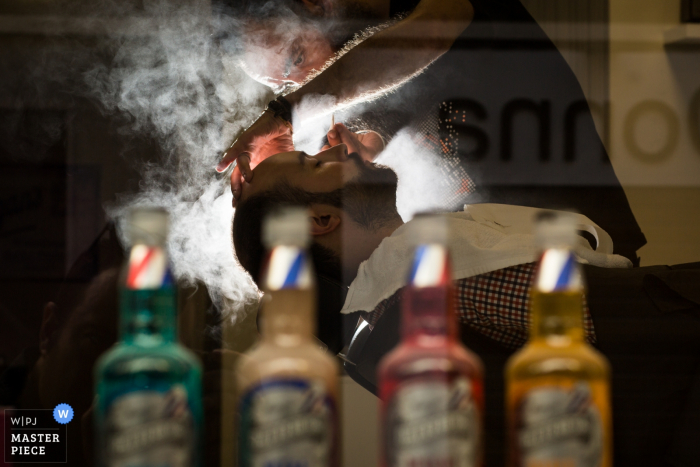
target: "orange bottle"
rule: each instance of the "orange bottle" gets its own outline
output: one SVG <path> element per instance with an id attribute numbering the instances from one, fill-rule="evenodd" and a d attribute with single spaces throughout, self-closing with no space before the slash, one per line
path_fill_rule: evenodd
<path id="1" fill-rule="evenodd" d="M 577 236 L 573 219 L 563 214 L 546 213 L 541 216 L 536 228 L 536 238 L 543 249 L 531 295 L 531 327 L 529 343 L 509 359 L 506 371 L 506 398 L 509 450 L 508 467 L 612 467 L 611 415 L 609 391 L 610 370 L 607 360 L 585 341 L 582 323 L 584 292 L 582 272 L 572 251 Z"/>

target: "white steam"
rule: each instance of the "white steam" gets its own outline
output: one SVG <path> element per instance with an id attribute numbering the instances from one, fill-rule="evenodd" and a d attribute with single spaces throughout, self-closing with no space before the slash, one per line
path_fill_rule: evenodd
<path id="1" fill-rule="evenodd" d="M 237 264 L 233 255 L 230 233 L 233 210 L 228 182 L 214 171 L 218 158 L 239 131 L 251 123 L 270 99 L 269 91 L 248 78 L 228 61 L 218 56 L 211 39 L 213 21 L 209 11 L 202 12 L 190 7 L 174 7 L 162 4 L 150 4 L 149 20 L 129 23 L 129 29 L 110 39 L 110 46 L 117 49 L 110 65 L 95 65 L 85 76 L 86 81 L 107 112 L 117 112 L 128 119 L 121 131 L 134 134 L 148 134 L 156 138 L 163 154 L 156 163 L 143 164 L 142 171 L 143 181 L 138 194 L 122 198 L 118 205 L 107 209 L 110 216 L 119 217 L 134 205 L 155 205 L 164 207 L 171 215 L 169 246 L 174 273 L 178 280 L 190 285 L 205 283 L 216 306 L 230 322 L 235 322 L 247 305 L 257 301 L 257 291 L 247 275 Z"/>
<path id="2" fill-rule="evenodd" d="M 234 259 L 230 234 L 233 211 L 228 181 L 215 173 L 214 168 L 222 152 L 241 130 L 255 120 L 272 96 L 270 91 L 246 76 L 237 66 L 240 56 L 222 57 L 211 41 L 213 29 L 241 27 L 232 18 L 212 17 L 210 10 L 201 11 L 194 7 L 177 7 L 156 2 L 148 2 L 147 20 L 131 22 L 120 34 L 109 38 L 109 47 L 116 51 L 110 64 L 94 65 L 83 77 L 106 111 L 128 117 L 122 131 L 133 134 L 147 134 L 156 138 L 162 151 L 161 158 L 155 163 L 144 164 L 141 171 L 143 178 L 140 193 L 123 198 L 108 210 L 111 216 L 120 217 L 132 206 L 155 205 L 167 208 L 171 216 L 170 250 L 174 273 L 179 281 L 192 285 L 204 283 L 223 318 L 234 323 L 247 307 L 257 301 L 257 289 Z M 402 132 L 393 139 L 377 162 L 390 166 L 398 173 L 400 181 L 397 195 L 399 212 L 406 221 L 416 212 L 439 208 L 449 190 L 439 167 L 439 158 L 423 145 L 416 142 L 408 132 Z M 295 141 L 299 148 L 312 153 L 318 150 L 330 124 L 329 114 L 309 119 L 296 128 Z M 313 108 L 328 109 L 329 105 L 321 97 L 305 102 L 301 114 L 313 114 Z"/>
<path id="3" fill-rule="evenodd" d="M 391 141 L 386 148 L 377 158 L 375 162 L 390 167 L 397 173 L 399 180 L 397 191 L 397 208 L 399 213 L 404 221 L 410 220 L 416 213 L 446 210 L 445 200 L 458 189 L 447 181 L 444 172 L 444 162 L 409 130 L 402 130 Z"/>
<path id="4" fill-rule="evenodd" d="M 179 281 L 191 284 L 205 283 L 214 303 L 228 313 L 231 320 L 235 321 L 243 308 L 257 301 L 256 289 L 246 273 L 235 263 L 230 234 L 232 210 L 231 206 L 232 196 L 229 190 L 222 194 L 219 187 L 213 183 L 205 187 L 204 192 L 196 201 L 190 201 L 171 193 L 148 189 L 130 200 L 113 213 L 120 214 L 122 210 L 138 206 L 164 206 L 169 210 L 171 221 L 169 236 L 169 250 L 173 267 L 173 272 Z"/>

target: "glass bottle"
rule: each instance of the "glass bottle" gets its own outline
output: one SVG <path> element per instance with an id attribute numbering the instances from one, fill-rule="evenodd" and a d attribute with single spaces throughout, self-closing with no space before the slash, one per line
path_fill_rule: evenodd
<path id="1" fill-rule="evenodd" d="M 462 345 L 459 339 L 454 306 L 455 299 L 444 225 L 438 218 L 424 217 L 412 220 L 413 234 L 418 243 L 402 305 L 402 339 L 398 346 L 383 358 L 379 365 L 378 375 L 383 437 L 381 466 L 424 467 L 470 467 L 482 465 L 483 377 L 482 363 L 478 357 Z"/>
<path id="2" fill-rule="evenodd" d="M 95 372 L 97 401 L 95 409 L 97 466 L 104 467 L 180 467 L 200 466 L 202 423 L 201 366 L 195 355 L 177 342 L 177 321 L 176 289 L 171 275 L 165 243 L 168 231 L 168 215 L 164 210 L 152 208 L 139 208 L 130 213 L 127 225 L 127 234 L 131 247 L 126 264 L 122 272 L 120 290 L 120 341 L 99 359 Z"/>
<path id="3" fill-rule="evenodd" d="M 563 213 L 543 213 L 536 224 L 536 240 L 542 252 L 531 293 L 531 324 L 529 341 L 522 349 L 511 357 L 506 367 L 506 403 L 509 447 L 508 466 L 549 467 L 608 467 L 612 465 L 611 421 L 609 391 L 609 366 L 606 359 L 586 342 L 582 322 L 585 289 L 581 270 L 572 251 L 578 237 L 573 218 Z"/>
<path id="4" fill-rule="evenodd" d="M 261 283 L 264 294 L 261 306 L 261 339 L 254 349 L 243 355 L 239 361 L 236 374 L 239 393 L 239 467 L 318 467 L 339 465 L 339 429 L 338 416 L 339 402 L 338 365 L 335 359 L 319 347 L 313 337 L 316 302 L 315 283 L 309 256 L 306 250 L 309 240 L 308 212 L 299 208 L 288 208 L 277 212 L 266 219 L 263 228 L 264 243 L 268 250 Z"/>

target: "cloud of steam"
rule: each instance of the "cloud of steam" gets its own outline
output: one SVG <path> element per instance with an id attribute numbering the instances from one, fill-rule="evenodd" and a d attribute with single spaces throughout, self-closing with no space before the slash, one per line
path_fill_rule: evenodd
<path id="1" fill-rule="evenodd" d="M 413 129 L 406 128 L 395 135 L 374 162 L 390 167 L 397 173 L 399 180 L 397 191 L 397 209 L 403 220 L 408 222 L 417 213 L 422 212 L 451 210 L 455 207 L 446 201 L 453 199 L 460 186 L 456 185 L 453 177 L 446 176 L 445 170 L 450 170 L 442 156 L 437 153 L 435 148 L 422 142 Z M 306 106 L 304 125 L 295 132 L 295 149 L 314 154 L 320 150 L 323 138 L 329 129 L 331 120 L 329 113 L 320 114 L 314 118 L 310 118 L 314 105 L 323 108 L 323 98 L 311 98 L 302 103 Z M 347 118 L 352 118 L 352 113 L 347 110 L 336 114 L 336 121 L 340 122 Z M 359 105 L 351 109 L 359 114 L 365 106 Z"/>
<path id="2" fill-rule="evenodd" d="M 168 209 L 171 217 L 171 224 L 168 242 L 174 274 L 181 282 L 192 284 L 205 283 L 213 301 L 231 322 L 235 323 L 245 309 L 257 302 L 256 289 L 245 272 L 235 263 L 230 235 L 232 210 L 231 206 L 232 196 L 229 190 L 222 193 L 220 187 L 214 182 L 204 188 L 204 192 L 194 201 L 186 200 L 174 193 L 148 188 L 113 210 L 112 214 L 119 217 L 125 213 L 127 209 L 138 206 L 163 206 Z"/>
<path id="3" fill-rule="evenodd" d="M 441 211 L 446 209 L 445 201 L 458 187 L 452 186 L 447 180 L 444 174 L 444 162 L 426 145 L 420 143 L 411 130 L 401 130 L 391 141 L 386 148 L 377 158 L 375 162 L 391 167 L 398 175 L 399 181 L 397 192 L 397 209 L 403 220 L 408 221 L 417 213 L 431 211 Z"/>
<path id="4" fill-rule="evenodd" d="M 109 216 L 120 217 L 132 206 L 155 205 L 167 208 L 171 216 L 169 247 L 175 276 L 182 282 L 192 284 L 205 283 L 214 302 L 230 321 L 236 321 L 243 309 L 257 300 L 257 291 L 245 273 L 235 262 L 230 239 L 230 227 L 233 211 L 227 181 L 216 174 L 213 168 L 220 155 L 238 132 L 253 121 L 270 98 L 268 90 L 249 79 L 232 64 L 234 59 L 225 60 L 220 57 L 211 39 L 213 20 L 210 10 L 200 11 L 195 7 L 151 2 L 144 21 L 133 21 L 117 36 L 110 37 L 108 46 L 116 51 L 110 64 L 96 64 L 84 76 L 92 94 L 101 102 L 106 112 L 119 114 L 126 120 L 122 132 L 149 135 L 156 138 L 162 151 L 160 161 L 142 165 L 143 180 L 139 193 L 122 198 L 119 203 L 108 210 Z M 228 27 L 236 27 L 230 18 Z"/>
<path id="5" fill-rule="evenodd" d="M 269 90 L 247 77 L 236 65 L 239 56 L 222 57 L 212 40 L 213 31 L 240 27 L 232 17 L 213 17 L 210 9 L 201 10 L 194 6 L 176 6 L 156 1 L 147 5 L 145 19 L 126 23 L 118 35 L 111 36 L 107 45 L 114 53 L 110 63 L 95 62 L 83 76 L 92 96 L 98 99 L 107 113 L 122 115 L 125 123 L 121 131 L 132 134 L 145 134 L 156 138 L 162 151 L 161 159 L 141 166 L 143 180 L 139 193 L 121 198 L 119 203 L 108 210 L 109 215 L 119 218 L 132 206 L 155 205 L 165 207 L 171 213 L 171 229 L 169 245 L 174 272 L 179 281 L 193 285 L 205 283 L 214 302 L 229 322 L 235 322 L 244 309 L 257 301 L 257 291 L 247 275 L 235 262 L 230 237 L 230 224 L 233 212 L 227 180 L 221 178 L 213 170 L 219 156 L 237 133 L 255 119 L 272 96 Z M 435 155 L 427 148 L 417 143 L 408 132 L 402 132 L 393 139 L 377 162 L 393 167 L 399 176 L 398 205 L 400 214 L 407 221 L 416 212 L 440 208 L 440 201 L 449 188 L 444 186 Z M 312 153 L 318 150 L 330 123 L 328 114 L 306 119 L 295 134 L 297 148 Z M 321 102 L 307 101 L 304 106 L 306 115 L 312 115 Z M 235 45 L 227 44 L 227 50 L 242 50 Z M 338 121 L 351 114 L 346 108 Z M 359 105 L 352 112 L 362 111 Z"/>

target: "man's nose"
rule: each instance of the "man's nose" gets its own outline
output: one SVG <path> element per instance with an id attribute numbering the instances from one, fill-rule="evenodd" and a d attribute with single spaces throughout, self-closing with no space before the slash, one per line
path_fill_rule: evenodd
<path id="1" fill-rule="evenodd" d="M 318 153 L 313 157 L 323 162 L 345 162 L 348 158 L 348 149 L 346 144 L 342 143 L 325 150 Z"/>

